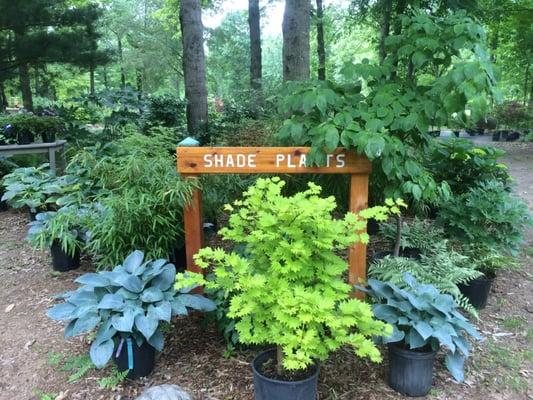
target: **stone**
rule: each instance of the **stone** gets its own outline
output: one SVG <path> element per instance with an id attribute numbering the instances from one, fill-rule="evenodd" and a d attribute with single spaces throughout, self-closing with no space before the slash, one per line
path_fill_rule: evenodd
<path id="1" fill-rule="evenodd" d="M 192 397 L 179 386 L 178 385 L 165 384 L 151 387 L 143 392 L 136 400 L 192 400 Z"/>

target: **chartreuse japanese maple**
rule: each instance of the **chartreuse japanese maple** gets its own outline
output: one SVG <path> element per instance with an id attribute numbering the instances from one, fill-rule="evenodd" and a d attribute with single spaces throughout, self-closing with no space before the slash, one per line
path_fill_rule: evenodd
<path id="1" fill-rule="evenodd" d="M 302 370 L 319 360 L 327 359 L 329 353 L 344 345 L 351 345 L 357 355 L 367 357 L 376 362 L 381 360 L 380 354 L 370 337 L 374 335 L 390 335 L 390 326 L 374 319 L 370 306 L 362 301 L 350 297 L 351 286 L 343 281 L 343 275 L 347 270 L 347 264 L 338 252 L 357 242 L 368 242 L 368 235 L 363 233 L 368 217 L 383 221 L 391 213 L 399 212 L 399 207 L 404 202 L 388 200 L 388 205 L 369 208 L 357 214 L 349 213 L 342 219 L 334 219 L 331 214 L 336 207 L 334 197 L 322 198 L 320 187 L 310 182 L 307 190 L 288 197 L 283 196 L 282 192 L 285 182 L 276 177 L 268 179 L 261 178 L 243 194 L 243 199 L 225 207 L 231 212 L 229 226 L 219 231 L 223 238 L 244 246 L 244 256 L 218 249 L 204 248 L 194 258 L 201 268 L 213 267 L 215 279 L 206 285 L 224 289 L 231 298 L 228 316 L 235 319 L 240 341 L 246 344 L 272 344 L 278 346 L 278 370 Z"/>

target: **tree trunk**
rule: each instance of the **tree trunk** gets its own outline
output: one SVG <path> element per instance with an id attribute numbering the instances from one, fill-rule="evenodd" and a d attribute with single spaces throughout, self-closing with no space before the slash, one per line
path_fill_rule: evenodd
<path id="1" fill-rule="evenodd" d="M 310 45 L 309 41 L 310 31 L 310 0 L 286 0 L 282 25 L 283 39 L 283 47 L 282 51 L 283 65 L 283 78 L 285 81 L 296 80 L 308 80 L 310 75 Z"/>
<path id="2" fill-rule="evenodd" d="M 180 23 L 182 36 L 183 50 L 183 68 L 185 87 L 185 93 L 187 101 L 187 125 L 189 134 L 197 136 L 206 131 L 208 122 L 207 101 L 207 92 L 205 78 L 205 60 L 203 43 L 203 27 L 201 19 L 201 9 L 200 0 L 182 0 L 180 3 Z"/>
<path id="3" fill-rule="evenodd" d="M 31 89 L 29 70 L 27 63 L 21 63 L 19 67 L 19 74 L 20 86 L 22 94 L 23 106 L 27 111 L 33 111 L 33 101 Z"/>
<path id="4" fill-rule="evenodd" d="M 403 224 L 403 220 L 401 215 L 398 215 L 396 221 L 397 224 L 396 229 L 395 248 L 394 246 L 393 255 L 394 257 L 398 257 L 399 255 L 401 243 L 402 230 Z"/>
<path id="5" fill-rule="evenodd" d="M 120 66 L 121 86 L 123 88 L 125 88 L 126 84 L 126 80 L 124 68 L 123 63 L 123 56 L 122 41 L 120 37 L 117 37 L 118 45 L 118 49 Z"/>
<path id="6" fill-rule="evenodd" d="M 326 80 L 326 58 L 324 38 L 323 10 L 323 4 L 322 0 L 316 0 L 317 12 L 317 44 L 318 66 L 318 80 Z"/>
<path id="7" fill-rule="evenodd" d="M 95 93 L 95 69 L 93 64 L 91 63 L 89 66 L 89 74 L 90 82 L 89 93 L 92 97 Z"/>
<path id="8" fill-rule="evenodd" d="M 108 89 L 108 77 L 107 68 L 105 64 L 103 67 L 103 81 L 105 89 Z"/>
<path id="9" fill-rule="evenodd" d="M 381 66 L 383 64 L 387 54 L 386 52 L 385 43 L 386 38 L 389 36 L 390 28 L 390 24 L 392 9 L 392 0 L 384 0 L 382 5 L 383 9 L 382 20 L 380 29 L 379 50 L 379 62 Z"/>
<path id="10" fill-rule="evenodd" d="M 395 13 L 395 17 L 393 25 L 393 34 L 396 36 L 400 35 L 402 30 L 401 17 L 405 11 L 407 4 L 407 0 L 398 0 L 396 7 Z M 391 74 L 391 79 L 395 78 L 397 74 L 398 60 L 397 54 L 394 54 L 393 66 Z"/>
<path id="11" fill-rule="evenodd" d="M 0 112 L 3 111 L 5 111 L 8 106 L 8 102 L 7 97 L 5 93 L 5 89 L 4 84 L 1 80 L 0 83 Z"/>
<path id="12" fill-rule="evenodd" d="M 137 91 L 139 92 L 139 96 L 140 96 L 143 90 L 143 72 L 141 68 L 137 68 L 136 71 L 136 81 Z"/>
<path id="13" fill-rule="evenodd" d="M 284 369 L 283 366 L 283 359 L 284 357 L 282 347 L 278 345 L 276 351 L 277 349 L 276 356 L 276 362 L 277 360 L 276 367 L 277 373 L 279 376 L 283 376 Z"/>
<path id="14" fill-rule="evenodd" d="M 261 92 L 262 86 L 261 82 L 262 76 L 262 56 L 261 43 L 260 20 L 259 0 L 248 0 L 248 19 L 250 34 L 250 83 L 252 91 L 253 110 L 258 110 L 262 104 L 262 96 Z"/>

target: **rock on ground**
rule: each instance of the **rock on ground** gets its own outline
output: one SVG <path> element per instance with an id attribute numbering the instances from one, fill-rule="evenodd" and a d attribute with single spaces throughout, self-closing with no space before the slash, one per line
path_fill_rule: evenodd
<path id="1" fill-rule="evenodd" d="M 192 400 L 191 396 L 186 392 L 178 385 L 162 384 L 164 385 L 154 386 L 148 389 L 135 400 Z"/>

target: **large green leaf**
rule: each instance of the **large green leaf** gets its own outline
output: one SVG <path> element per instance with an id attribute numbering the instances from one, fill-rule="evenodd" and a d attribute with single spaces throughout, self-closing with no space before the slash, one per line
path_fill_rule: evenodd
<path id="1" fill-rule="evenodd" d="M 178 297 L 184 306 L 191 308 L 199 311 L 208 312 L 212 311 L 216 309 L 216 305 L 209 299 L 201 295 L 182 294 Z"/>
<path id="2" fill-rule="evenodd" d="M 112 338 L 101 343 L 96 342 L 96 341 L 92 343 L 90 350 L 90 356 L 91 360 L 97 368 L 103 368 L 107 363 L 111 357 L 113 352 L 114 347 L 114 343 Z"/>
<path id="3" fill-rule="evenodd" d="M 110 281 L 103 276 L 99 273 L 89 273 L 81 276 L 76 279 L 75 282 L 82 284 L 87 285 L 94 287 L 105 287 L 110 285 Z"/>
<path id="4" fill-rule="evenodd" d="M 156 330 L 159 324 L 158 320 L 154 318 L 150 318 L 144 315 L 137 315 L 135 318 L 135 328 L 144 336 L 146 340 L 149 340 Z"/>
<path id="5" fill-rule="evenodd" d="M 106 294 L 101 300 L 98 305 L 97 307 L 100 309 L 109 309 L 120 310 L 124 305 L 124 303 L 123 299 L 120 295 L 114 294 Z"/>
<path id="6" fill-rule="evenodd" d="M 74 318 L 76 309 L 75 305 L 68 303 L 63 303 L 55 305 L 54 307 L 48 310 L 47 314 L 51 319 L 63 321 L 64 320 L 70 320 Z"/>
<path id="7" fill-rule="evenodd" d="M 99 324 L 101 320 L 100 316 L 94 312 L 93 313 L 89 313 L 84 316 L 77 319 L 75 323 L 72 331 L 72 335 L 75 336 L 88 332 L 95 328 Z"/>
<path id="8" fill-rule="evenodd" d="M 161 273 L 154 278 L 151 282 L 151 286 L 158 288 L 163 291 L 167 290 L 174 284 L 176 277 L 176 270 L 175 266 L 171 264 L 167 264 L 163 268 Z"/>
<path id="9" fill-rule="evenodd" d="M 150 287 L 142 292 L 140 298 L 142 302 L 147 303 L 151 303 L 160 301 L 164 299 L 164 295 L 162 291 L 159 288 L 155 287 Z"/>

